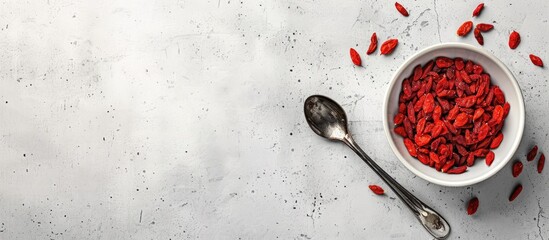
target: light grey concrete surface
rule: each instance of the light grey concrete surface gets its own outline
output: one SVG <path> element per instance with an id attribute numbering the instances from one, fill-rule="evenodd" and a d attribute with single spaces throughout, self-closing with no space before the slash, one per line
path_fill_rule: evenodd
<path id="1" fill-rule="evenodd" d="M 495 23 L 495 30 L 485 34 L 485 48 L 501 59 L 519 79 L 526 105 L 526 130 L 516 158 L 525 161 L 526 150 L 536 142 L 542 151 L 549 150 L 547 121 L 549 116 L 548 69 L 532 66 L 527 54 L 535 53 L 549 63 L 549 2 L 545 0 L 523 1 L 487 1 L 481 17 L 470 18 L 477 1 L 400 1 L 411 12 L 407 19 L 398 14 L 390 1 L 161 0 L 155 1 L 135 0 L 60 0 L 14 1 L 0 3 L 0 239 L 427 239 L 431 238 L 393 193 L 380 197 L 372 194 L 367 186 L 372 183 L 387 186 L 344 145 L 327 142 L 313 134 L 304 121 L 301 104 L 309 94 L 325 94 L 342 103 L 347 111 L 356 140 L 387 171 L 419 197 L 442 213 L 453 227 L 450 239 L 549 239 L 549 172 L 537 174 L 534 162 L 525 163 L 524 174 L 513 180 L 509 165 L 489 180 L 470 187 L 450 188 L 434 185 L 416 177 L 395 158 L 386 141 L 382 126 L 382 103 L 389 78 L 403 61 L 418 50 L 438 43 L 456 41 L 477 45 L 472 34 L 465 38 L 456 37 L 455 30 L 464 21 Z M 380 40 L 397 37 L 401 43 L 391 56 L 365 55 L 370 36 L 375 30 Z M 472 217 L 465 214 L 465 204 L 473 195 L 480 198 L 480 210 Z M 520 31 L 522 44 L 514 51 L 506 47 L 510 30 Z M 364 68 L 353 67 L 349 58 L 349 47 L 355 47 L 363 56 Z M 507 200 L 512 187 L 519 182 L 525 186 L 523 192 L 513 204 Z"/>

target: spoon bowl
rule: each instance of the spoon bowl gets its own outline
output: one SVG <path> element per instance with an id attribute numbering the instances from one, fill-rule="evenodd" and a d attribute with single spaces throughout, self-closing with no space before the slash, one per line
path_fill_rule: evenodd
<path id="1" fill-rule="evenodd" d="M 317 95 L 314 95 L 307 98 L 304 105 L 305 116 L 312 130 L 317 134 L 325 138 L 342 141 L 347 133 L 347 120 L 345 112 L 343 110 L 336 102 L 329 98 Z"/>

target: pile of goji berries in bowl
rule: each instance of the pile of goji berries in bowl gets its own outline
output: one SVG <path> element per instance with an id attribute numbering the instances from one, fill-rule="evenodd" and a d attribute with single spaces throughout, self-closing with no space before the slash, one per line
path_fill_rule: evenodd
<path id="1" fill-rule="evenodd" d="M 505 166 L 512 157 L 520 144 L 524 128 L 525 112 L 523 99 L 520 88 L 515 78 L 503 63 L 486 50 L 462 43 L 444 43 L 424 49 L 407 60 L 397 71 L 391 81 L 386 95 L 383 116 L 385 132 L 392 149 L 401 162 L 416 175 L 430 182 L 445 186 L 468 186 L 482 181 L 492 176 Z"/>

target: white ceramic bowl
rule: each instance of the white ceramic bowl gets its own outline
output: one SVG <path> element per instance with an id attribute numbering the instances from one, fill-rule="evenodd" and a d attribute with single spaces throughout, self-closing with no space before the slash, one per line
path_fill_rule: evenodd
<path id="1" fill-rule="evenodd" d="M 384 129 L 392 149 L 401 162 L 411 171 L 418 176 L 428 181 L 439 185 L 459 187 L 471 185 L 482 181 L 494 175 L 505 166 L 512 157 L 520 144 L 524 128 L 525 118 L 525 111 L 523 99 L 519 85 L 513 75 L 504 64 L 489 52 L 484 49 L 461 43 L 442 43 L 422 50 L 411 57 L 397 70 L 392 79 L 385 97 L 383 117 Z M 477 159 L 476 163 L 464 173 L 455 175 L 438 172 L 433 168 L 425 165 L 415 158 L 410 156 L 403 143 L 402 137 L 394 133 L 393 117 L 398 111 L 398 101 L 403 79 L 411 75 L 415 66 L 419 64 L 423 65 L 438 56 L 444 56 L 452 58 L 460 57 L 466 60 L 470 60 L 483 66 L 485 72 L 490 73 L 492 84 L 499 86 L 505 95 L 506 101 L 510 103 L 511 108 L 502 130 L 504 138 L 500 146 L 494 150 L 495 160 L 489 168 L 484 162 Z"/>

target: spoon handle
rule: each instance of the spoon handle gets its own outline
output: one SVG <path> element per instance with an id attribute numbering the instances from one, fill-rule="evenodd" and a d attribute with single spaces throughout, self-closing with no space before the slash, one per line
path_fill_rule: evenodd
<path id="1" fill-rule="evenodd" d="M 408 207 L 416 216 L 418 219 L 430 234 L 437 239 L 445 239 L 448 235 L 450 231 L 450 227 L 444 218 L 434 210 L 425 204 L 403 187 L 372 160 L 356 143 L 348 133 L 343 140 L 353 151 L 362 158 L 365 163 L 371 167 Z"/>

